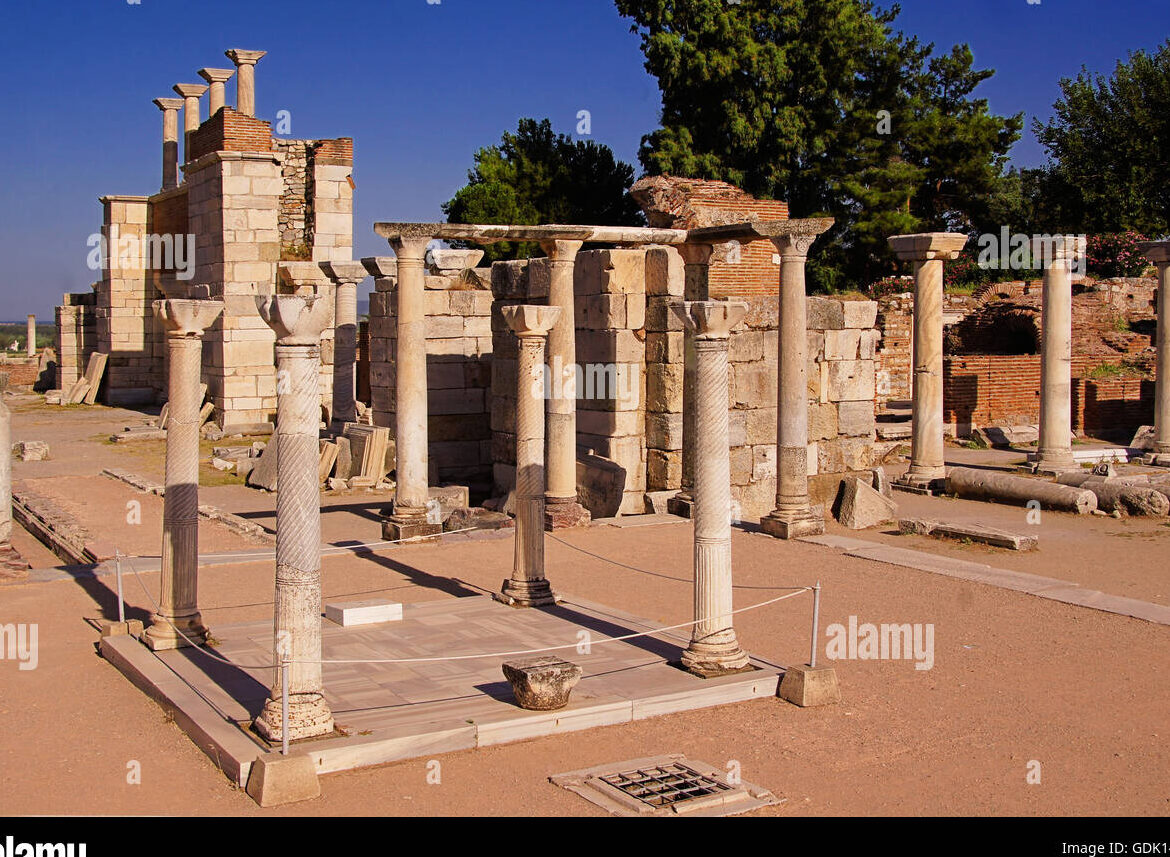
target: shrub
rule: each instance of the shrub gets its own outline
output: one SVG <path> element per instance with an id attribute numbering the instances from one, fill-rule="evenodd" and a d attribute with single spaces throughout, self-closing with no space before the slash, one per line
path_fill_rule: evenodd
<path id="1" fill-rule="evenodd" d="M 1132 230 L 1127 232 L 1090 235 L 1087 240 L 1087 268 L 1089 273 L 1101 278 L 1140 276 L 1149 263 L 1138 247 L 1138 243 L 1148 239 L 1143 235 Z"/>

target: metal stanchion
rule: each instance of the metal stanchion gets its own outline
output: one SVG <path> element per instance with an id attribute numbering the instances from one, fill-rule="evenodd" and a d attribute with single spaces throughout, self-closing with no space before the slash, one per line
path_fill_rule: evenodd
<path id="1" fill-rule="evenodd" d="M 287 654 L 282 658 L 281 669 L 282 693 L 281 708 L 282 726 L 281 730 L 282 742 L 282 755 L 288 756 L 289 746 L 288 730 L 289 712 L 288 702 L 289 684 L 289 671 L 290 667 Z"/>
<path id="2" fill-rule="evenodd" d="M 122 579 L 121 558 L 120 550 L 115 548 L 115 565 L 118 606 L 118 619 L 120 623 L 125 623 L 125 614 Z"/>
<path id="3" fill-rule="evenodd" d="M 811 653 L 809 667 L 815 668 L 816 664 L 818 644 L 817 643 L 819 631 L 819 617 L 820 595 L 821 585 L 819 580 L 813 588 L 814 595 L 813 602 L 812 627 Z"/>

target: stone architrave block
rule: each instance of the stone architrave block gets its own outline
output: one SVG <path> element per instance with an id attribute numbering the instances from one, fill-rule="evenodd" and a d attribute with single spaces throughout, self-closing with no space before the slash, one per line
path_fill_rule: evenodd
<path id="1" fill-rule="evenodd" d="M 851 477 L 843 481 L 839 520 L 843 525 L 856 530 L 864 529 L 897 519 L 897 506 L 894 501 L 886 497 L 857 477 Z"/>

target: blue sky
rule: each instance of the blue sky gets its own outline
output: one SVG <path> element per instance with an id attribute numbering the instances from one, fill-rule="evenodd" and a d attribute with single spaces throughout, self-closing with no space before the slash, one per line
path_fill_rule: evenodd
<path id="1" fill-rule="evenodd" d="M 290 110 L 293 138 L 352 136 L 355 140 L 355 256 L 389 252 L 371 230 L 374 220 L 441 219 L 440 204 L 464 183 L 473 151 L 496 140 L 522 116 L 549 117 L 557 131 L 573 133 L 579 109 L 592 113 L 592 136 L 635 165 L 640 137 L 657 126 L 659 102 L 655 81 L 644 72 L 638 40 L 608 0 L 282 0 L 278 3 L 246 0 L 58 0 L 52 3 L 7 3 L 0 38 L 0 112 L 6 133 L 0 134 L 0 296 L 0 319 L 22 319 L 29 311 L 48 321 L 63 292 L 85 290 L 97 275 L 86 268 L 87 237 L 101 227 L 101 194 L 149 194 L 159 188 L 161 116 L 151 99 L 172 95 L 173 83 L 199 82 L 197 68 L 232 66 L 222 52 L 230 46 L 269 51 L 257 68 L 257 116 L 272 120 L 278 110 Z M 1106 73 L 1132 49 L 1155 49 L 1167 36 L 1167 0 L 1045 0 L 903 1 L 898 27 L 946 50 L 957 41 L 971 44 L 978 66 L 995 68 L 997 75 L 978 90 L 996 112 L 1046 118 L 1058 93 L 1058 80 L 1086 67 Z M 1028 131 L 1012 152 L 1017 165 L 1042 164 L 1043 153 Z M 228 84 L 228 103 L 234 104 L 234 80 Z"/>

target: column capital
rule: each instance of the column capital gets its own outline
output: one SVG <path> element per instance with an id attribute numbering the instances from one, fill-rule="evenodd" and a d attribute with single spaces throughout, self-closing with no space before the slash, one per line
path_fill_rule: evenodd
<path id="1" fill-rule="evenodd" d="M 1151 241 L 1139 243 L 1139 248 L 1149 261 L 1160 266 L 1170 264 L 1170 241 Z"/>
<path id="2" fill-rule="evenodd" d="M 185 101 L 181 98 L 174 98 L 165 97 L 153 99 L 153 103 L 162 111 L 177 111 L 183 108 Z"/>
<path id="3" fill-rule="evenodd" d="M 198 98 L 208 91 L 209 86 L 205 84 L 188 84 L 180 83 L 173 86 L 173 90 L 185 99 L 190 98 Z"/>
<path id="4" fill-rule="evenodd" d="M 573 263 L 583 243 L 579 240 L 563 239 L 547 239 L 540 242 L 541 249 L 545 252 L 550 261 L 554 263 L 562 262 Z"/>
<path id="5" fill-rule="evenodd" d="M 693 331 L 697 340 L 725 340 L 729 338 L 730 332 L 746 315 L 748 305 L 747 301 L 734 300 L 716 301 L 695 301 L 685 302 L 685 313 L 688 329 Z"/>
<path id="6" fill-rule="evenodd" d="M 368 273 L 376 278 L 393 278 L 397 277 L 397 265 L 398 261 L 396 257 L 389 257 L 382 256 L 378 257 L 363 257 L 360 262 L 365 268 Z"/>
<path id="7" fill-rule="evenodd" d="M 331 321 L 332 302 L 324 299 L 322 295 L 257 295 L 255 301 L 259 314 L 277 336 L 277 345 L 288 346 L 318 346 L 323 332 Z"/>
<path id="8" fill-rule="evenodd" d="M 936 259 L 947 260 L 956 258 L 968 241 L 968 235 L 960 233 L 932 232 L 893 236 L 888 239 L 889 244 L 897 257 L 903 261 L 924 261 Z"/>
<path id="9" fill-rule="evenodd" d="M 203 68 L 198 71 L 198 75 L 204 79 L 209 84 L 224 83 L 232 77 L 235 73 L 235 69 L 207 68 Z"/>
<path id="10" fill-rule="evenodd" d="M 818 236 L 814 234 L 793 234 L 775 237 L 770 239 L 783 260 L 802 261 L 806 259 L 810 248 Z"/>
<path id="11" fill-rule="evenodd" d="M 509 305 L 501 308 L 501 314 L 504 320 L 519 338 L 545 337 L 561 316 L 562 308 L 555 306 L 533 305 Z"/>
<path id="12" fill-rule="evenodd" d="M 442 228 L 442 223 L 392 223 L 378 222 L 374 228 L 375 233 L 387 240 L 400 262 L 405 261 L 422 263 L 428 246 Z"/>
<path id="13" fill-rule="evenodd" d="M 318 263 L 306 261 L 278 262 L 277 269 L 277 275 L 280 283 L 290 288 L 298 291 L 308 289 L 315 291 L 323 287 L 331 285 L 330 281 Z"/>
<path id="14" fill-rule="evenodd" d="M 208 327 L 216 321 L 224 310 L 225 303 L 221 300 L 166 299 L 153 301 L 153 308 L 166 329 L 168 336 L 185 337 L 201 337 Z"/>
<path id="15" fill-rule="evenodd" d="M 336 284 L 351 283 L 355 284 L 360 282 L 371 274 L 362 262 L 354 261 L 325 261 L 318 263 L 319 267 Z"/>
<path id="16" fill-rule="evenodd" d="M 260 51 L 237 49 L 230 49 L 225 51 L 225 55 L 235 63 L 237 67 L 244 65 L 255 65 L 262 57 L 266 55 L 267 51 Z"/>
<path id="17" fill-rule="evenodd" d="M 1083 235 L 1071 235 L 1058 234 L 1033 236 L 1031 251 L 1033 259 L 1040 258 L 1046 268 L 1051 263 L 1066 260 L 1075 260 L 1084 256 L 1087 248 L 1087 238 Z"/>
<path id="18" fill-rule="evenodd" d="M 677 246 L 685 265 L 709 265 L 713 251 L 713 245 L 702 243 L 690 243 L 689 242 Z"/>

